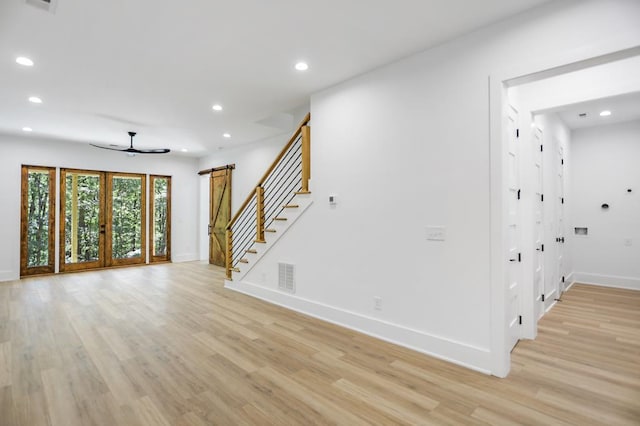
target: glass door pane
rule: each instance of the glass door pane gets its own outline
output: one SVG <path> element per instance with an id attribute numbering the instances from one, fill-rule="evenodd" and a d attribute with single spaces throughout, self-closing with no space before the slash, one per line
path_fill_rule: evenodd
<path id="1" fill-rule="evenodd" d="M 22 201 L 21 224 L 21 276 L 54 272 L 54 239 L 55 179 L 55 168 L 43 167 L 22 166 Z"/>
<path id="2" fill-rule="evenodd" d="M 103 186 L 102 174 L 97 172 L 61 169 L 61 176 L 61 240 L 61 249 L 60 270 L 74 270 L 92 268 L 104 266 L 103 250 L 104 240 L 104 226 L 102 202 Z"/>
<path id="3" fill-rule="evenodd" d="M 121 174 L 109 173 L 108 178 L 110 193 L 107 210 L 110 215 L 108 234 L 108 249 L 110 264 L 117 265 L 140 263 L 145 263 L 146 256 L 145 233 L 145 175 Z"/>
<path id="4" fill-rule="evenodd" d="M 162 261 L 170 261 L 170 208 L 171 178 L 164 176 L 155 176 L 151 175 L 150 180 L 151 189 L 150 216 L 152 221 L 151 238 L 151 262 Z"/>

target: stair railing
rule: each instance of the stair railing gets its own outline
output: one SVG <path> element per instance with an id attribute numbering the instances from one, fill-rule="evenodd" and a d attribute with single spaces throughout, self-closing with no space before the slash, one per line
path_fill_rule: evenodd
<path id="1" fill-rule="evenodd" d="M 265 232 L 274 232 L 269 227 L 279 218 L 279 214 L 283 211 L 296 194 L 309 194 L 310 164 L 310 114 L 307 114 L 290 139 L 256 185 L 254 190 L 247 197 L 226 227 L 226 269 L 227 279 L 232 280 L 232 272 L 240 272 L 239 265 L 247 262 L 244 257 L 247 252 L 254 252 L 253 247 L 257 244 L 266 244 Z"/>

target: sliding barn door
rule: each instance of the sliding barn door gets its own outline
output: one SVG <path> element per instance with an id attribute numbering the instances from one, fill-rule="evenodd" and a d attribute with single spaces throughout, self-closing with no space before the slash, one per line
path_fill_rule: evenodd
<path id="1" fill-rule="evenodd" d="M 226 227 L 231 218 L 231 179 L 232 169 L 228 167 L 221 170 L 212 171 L 210 178 L 210 210 L 209 233 L 209 263 L 219 266 L 226 266 Z"/>

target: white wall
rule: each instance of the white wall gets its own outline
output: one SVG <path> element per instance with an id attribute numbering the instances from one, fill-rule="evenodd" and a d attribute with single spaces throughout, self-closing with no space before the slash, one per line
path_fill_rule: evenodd
<path id="1" fill-rule="evenodd" d="M 128 157 L 123 153 L 102 150 L 84 144 L 18 136 L 0 135 L 0 206 L 0 280 L 13 280 L 19 277 L 20 240 L 21 164 L 69 168 L 167 175 L 172 175 L 172 261 L 198 260 L 197 225 L 198 187 L 197 160 L 169 154 L 165 156 L 143 155 Z"/>
<path id="2" fill-rule="evenodd" d="M 589 236 L 583 237 L 572 235 L 574 281 L 640 290 L 640 120 L 625 123 L 579 129 L 572 132 L 572 175 L 571 182 L 573 190 L 571 227 L 588 227 Z M 610 207 L 607 211 L 601 208 L 602 203 L 608 203 Z M 629 247 L 625 240 L 631 240 Z M 626 189 L 633 189 L 630 194 Z"/>
<path id="3" fill-rule="evenodd" d="M 640 3 L 631 1 L 555 2 L 516 18 L 337 85 L 312 97 L 312 189 L 315 202 L 308 211 L 248 275 L 243 283 L 230 283 L 230 287 L 477 369 L 504 376 L 508 370 L 508 353 L 493 344 L 492 332 L 504 333 L 504 319 L 491 314 L 492 293 L 505 291 L 503 281 L 491 282 L 491 177 L 488 75 L 509 75 L 514 69 L 523 74 L 640 44 Z M 277 261 L 295 262 L 297 294 L 290 296 L 277 292 Z M 431 225 L 446 226 L 446 242 L 426 241 L 425 227 Z M 327 203 L 328 194 L 338 195 L 338 204 L 334 210 Z M 382 297 L 382 311 L 373 310 L 373 297 Z M 497 357 L 506 360 L 497 366 L 492 360 Z"/>

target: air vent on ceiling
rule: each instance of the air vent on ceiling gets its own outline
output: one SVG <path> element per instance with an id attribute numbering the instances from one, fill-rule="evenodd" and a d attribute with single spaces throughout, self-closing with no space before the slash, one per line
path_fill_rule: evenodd
<path id="1" fill-rule="evenodd" d="M 286 291 L 291 293 L 295 293 L 295 281 L 294 277 L 295 269 L 295 265 L 291 264 L 283 263 L 279 263 L 279 275 L 278 288 L 281 290 Z"/>
<path id="2" fill-rule="evenodd" d="M 25 3 L 32 6 L 50 13 L 55 13 L 58 4 L 58 0 L 25 0 Z"/>

